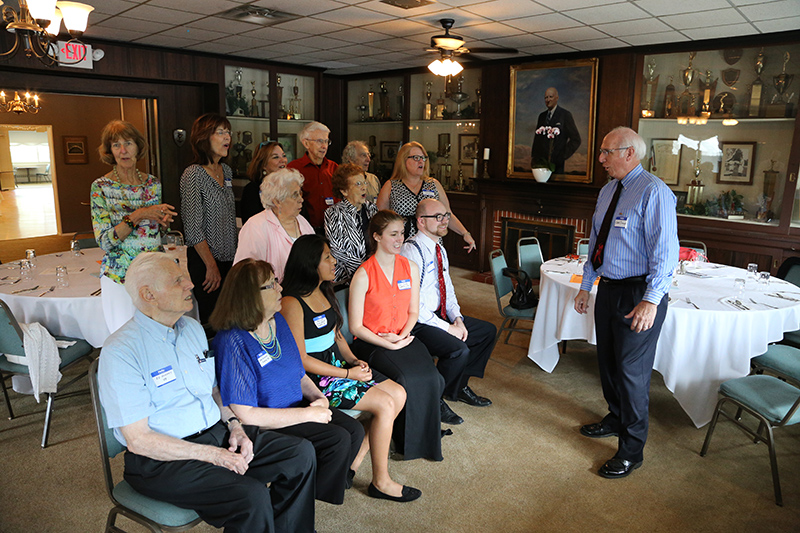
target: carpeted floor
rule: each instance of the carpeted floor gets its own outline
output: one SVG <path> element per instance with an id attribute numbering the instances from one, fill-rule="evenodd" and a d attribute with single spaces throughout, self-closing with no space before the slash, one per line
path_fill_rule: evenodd
<path id="1" fill-rule="evenodd" d="M 577 430 L 582 424 L 598 420 L 606 412 L 597 376 L 594 346 L 572 341 L 553 374 L 544 373 L 526 357 L 529 336 L 514 334 L 509 345 L 498 344 L 483 379 L 470 382 L 475 391 L 494 400 L 490 408 L 476 408 L 458 403 L 451 406 L 466 421 L 443 440 L 444 462 L 390 461 L 390 471 L 396 480 L 422 489 L 423 498 L 407 505 L 375 500 L 365 495 L 371 472 L 367 458 L 342 506 L 317 503 L 317 529 L 320 533 L 385 531 L 440 532 L 621 531 L 797 531 L 800 527 L 800 426 L 775 431 L 785 507 L 775 506 L 766 445 L 755 445 L 730 423 L 720 422 L 707 457 L 698 456 L 706 429 L 696 429 L 667 389 L 658 373 L 654 374 L 651 395 L 651 426 L 643 467 L 624 480 L 604 480 L 595 472 L 616 450 L 615 438 L 594 440 L 581 437 Z M 0 532 L 101 532 L 110 503 L 102 485 L 99 456 L 88 392 L 57 401 L 48 449 L 39 448 L 44 409 L 29 397 L 11 396 L 19 418 L 0 421 Z M 499 324 L 492 286 L 468 280 L 470 273 L 454 271 L 456 289 L 464 313 Z M 121 518 L 120 525 L 130 531 L 144 531 Z M 215 531 L 210 526 L 202 525 L 196 531 Z"/>

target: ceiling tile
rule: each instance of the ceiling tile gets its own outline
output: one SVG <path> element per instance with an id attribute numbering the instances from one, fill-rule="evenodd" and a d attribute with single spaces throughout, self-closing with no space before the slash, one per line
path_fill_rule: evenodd
<path id="1" fill-rule="evenodd" d="M 412 52 L 422 51 L 424 48 L 418 43 L 404 39 L 394 38 L 392 39 L 387 39 L 380 41 L 376 41 L 370 44 L 381 49 L 395 51 L 407 51 Z"/>
<path id="2" fill-rule="evenodd" d="M 654 18 L 638 20 L 617 22 L 597 25 L 593 26 L 597 29 L 615 37 L 630 35 L 634 35 L 646 33 L 652 33 L 666 31 L 670 30 L 669 26 Z"/>
<path id="3" fill-rule="evenodd" d="M 399 19 L 393 21 L 376 23 L 368 26 L 366 29 L 390 35 L 402 37 L 402 36 L 413 35 L 430 32 L 431 28 L 425 24 L 420 22 L 403 19 Z"/>
<path id="4" fill-rule="evenodd" d="M 247 32 L 245 35 L 273 42 L 286 42 L 308 37 L 311 34 L 282 29 L 278 27 L 270 26 L 272 27 L 261 28 Z"/>
<path id="5" fill-rule="evenodd" d="M 84 34 L 87 40 L 93 39 L 105 39 L 115 41 L 129 42 L 147 35 L 147 33 L 122 29 L 99 26 L 89 26 Z"/>
<path id="6" fill-rule="evenodd" d="M 378 47 L 374 42 L 363 46 L 359 45 L 354 45 L 338 48 L 335 50 L 355 56 L 365 56 L 388 52 L 385 48 Z"/>
<path id="7" fill-rule="evenodd" d="M 488 2 L 465 6 L 464 11 L 480 15 L 492 20 L 499 21 L 509 19 L 548 13 L 552 12 L 551 9 L 528 0 L 493 0 Z"/>
<path id="8" fill-rule="evenodd" d="M 363 8 L 359 6 L 349 6 L 343 8 L 330 11 L 316 17 L 328 21 L 335 22 L 355 27 L 365 26 L 371 24 L 393 20 L 392 16 Z"/>
<path id="9" fill-rule="evenodd" d="M 498 22 L 491 22 L 466 28 L 461 32 L 463 35 L 473 39 L 483 39 L 498 38 L 506 36 L 518 35 L 522 33 L 522 31 Z"/>
<path id="10" fill-rule="evenodd" d="M 330 38 L 327 36 L 308 36 L 294 41 L 303 45 L 319 49 L 326 49 L 347 46 L 348 42 L 337 39 Z"/>
<path id="11" fill-rule="evenodd" d="M 634 0 L 634 3 L 639 7 L 652 15 L 659 16 L 686 13 L 690 13 L 702 10 L 716 10 L 730 7 L 729 0 L 703 0 L 700 2 L 697 0 Z"/>
<path id="12" fill-rule="evenodd" d="M 503 23 L 526 32 L 535 33 L 543 31 L 560 29 L 581 26 L 580 22 L 557 13 L 540 15 L 510 20 L 507 20 Z"/>
<path id="13" fill-rule="evenodd" d="M 442 0 L 438 2 L 445 6 L 461 8 L 477 4 L 486 2 L 488 0 Z M 527 0 L 520 0 L 520 3 L 522 4 Z"/>
<path id="14" fill-rule="evenodd" d="M 568 11 L 563 14 L 587 24 L 600 24 L 625 20 L 631 20 L 645 18 L 649 16 L 646 12 L 630 4 L 616 4 L 612 5 L 608 5 Z"/>
<path id="15" fill-rule="evenodd" d="M 147 21 L 158 21 L 162 23 L 183 24 L 205 17 L 205 15 L 188 13 L 183 11 L 172 9 L 167 9 L 159 7 L 155 7 L 148 5 L 141 5 L 125 12 L 124 16 Z"/>
<path id="16" fill-rule="evenodd" d="M 684 30 L 682 32 L 693 40 L 700 40 L 712 38 L 736 37 L 741 35 L 756 34 L 760 32 L 751 23 L 741 23 L 743 24 L 723 25 L 717 25 L 706 28 L 700 28 Z"/>
<path id="17" fill-rule="evenodd" d="M 724 9 L 687 14 L 664 16 L 659 18 L 664 22 L 675 29 L 710 28 L 721 25 L 724 25 L 747 22 L 736 9 L 732 8 Z"/>
<path id="18" fill-rule="evenodd" d="M 740 6 L 765 3 L 774 0 L 729 0 L 730 3 L 735 6 Z"/>
<path id="19" fill-rule="evenodd" d="M 776 19 L 784 17 L 792 17 L 797 16 L 800 11 L 800 0 L 783 0 L 781 1 L 741 7 L 740 10 L 749 20 L 756 21 Z"/>
<path id="20" fill-rule="evenodd" d="M 236 21 L 214 16 L 197 20 L 191 23 L 190 26 L 193 27 L 231 34 L 238 34 L 263 27 L 261 25 L 253 24 L 242 21 Z"/>
<path id="21" fill-rule="evenodd" d="M 296 15 L 307 16 L 315 15 L 343 7 L 342 3 L 331 0 L 295 0 L 287 1 L 265 0 L 261 0 L 253 3 L 254 6 L 272 9 L 276 9 L 279 11 L 291 13 Z"/>
<path id="22" fill-rule="evenodd" d="M 577 9 L 593 7 L 603 5 L 620 3 L 621 0 L 534 0 L 538 3 L 557 11 L 564 11 L 573 9 Z"/>
<path id="23" fill-rule="evenodd" d="M 487 42 L 492 45 L 502 47 L 523 48 L 551 43 L 549 41 L 532 34 L 521 34 L 515 36 L 498 38 L 496 39 L 487 39 Z"/>
<path id="24" fill-rule="evenodd" d="M 386 35 L 368 30 L 363 28 L 354 28 L 352 29 L 340 31 L 327 34 L 327 37 L 337 39 L 351 43 L 366 43 L 385 39 Z"/>
<path id="25" fill-rule="evenodd" d="M 94 13 L 116 15 L 136 7 L 139 4 L 130 2 L 123 0 L 104 0 L 101 4 L 97 5 L 94 10 L 90 14 L 90 24 Z"/>
<path id="26" fill-rule="evenodd" d="M 366 2 L 358 5 L 360 7 L 372 10 L 392 16 L 392 17 L 403 18 L 444 11 L 451 8 L 449 6 L 441 4 L 435 2 L 427 5 L 407 10 L 405 9 L 383 3 L 378 0 L 370 0 Z"/>
<path id="27" fill-rule="evenodd" d="M 229 35 L 222 38 L 214 40 L 213 42 L 222 45 L 236 47 L 237 50 L 242 50 L 254 48 L 260 48 L 269 43 L 259 39 L 245 35 Z"/>
<path id="28" fill-rule="evenodd" d="M 293 43 L 279 43 L 261 48 L 273 52 L 279 52 L 286 55 L 306 53 L 316 51 L 315 48 L 304 46 L 298 42 Z"/>
<path id="29" fill-rule="evenodd" d="M 575 49 L 562 44 L 554 43 L 552 44 L 527 48 L 519 51 L 521 54 L 532 55 L 547 55 L 552 54 L 574 52 Z"/>
<path id="30" fill-rule="evenodd" d="M 144 44 L 148 45 L 172 48 L 182 48 L 205 41 L 197 40 L 183 39 L 163 34 L 157 34 L 144 37 L 136 40 L 136 44 Z"/>
<path id="31" fill-rule="evenodd" d="M 640 46 L 665 43 L 687 41 L 690 39 L 678 31 L 668 31 L 666 32 L 658 32 L 620 37 L 620 40 L 628 43 L 632 46 Z"/>
<path id="32" fill-rule="evenodd" d="M 559 43 L 566 43 L 594 39 L 599 39 L 608 37 L 607 35 L 591 27 L 583 27 L 579 28 L 566 29 L 543 32 L 539 32 L 537 36 Z"/>
<path id="33" fill-rule="evenodd" d="M 210 15 L 220 13 L 241 5 L 241 3 L 228 0 L 205 0 L 201 1 L 195 0 L 150 0 L 147 5 L 178 10 L 206 15 Z M 108 0 L 103 0 L 104 3 Z"/>
<path id="34" fill-rule="evenodd" d="M 217 39 L 225 36 L 228 34 L 187 26 L 176 26 L 158 34 L 176 38 L 183 38 L 192 39 L 198 41 L 207 41 Z"/>
<path id="35" fill-rule="evenodd" d="M 310 63 L 309 67 L 310 66 L 314 67 L 330 69 L 345 68 L 351 68 L 356 66 L 351 63 L 334 61 L 324 61 L 322 62 Z"/>
<path id="36" fill-rule="evenodd" d="M 95 27 L 101 27 L 139 32 L 143 35 L 148 35 L 158 33 L 171 27 L 170 25 L 119 16 L 115 16 L 105 20 Z"/>
<path id="37" fill-rule="evenodd" d="M 219 44 L 216 42 L 203 42 L 205 43 L 200 43 L 186 47 L 186 49 L 219 54 L 228 54 L 242 50 L 243 47 Z"/>
<path id="38" fill-rule="evenodd" d="M 800 16 L 793 16 L 795 17 L 790 17 L 766 21 L 755 22 L 754 25 L 761 31 L 765 33 L 770 32 L 775 32 L 797 30 L 800 26 Z"/>
<path id="39" fill-rule="evenodd" d="M 318 35 L 341 30 L 348 29 L 348 26 L 319 19 L 310 17 L 306 17 L 276 24 L 274 27 L 286 30 L 295 31 Z"/>
<path id="40" fill-rule="evenodd" d="M 628 46 L 627 43 L 611 37 L 589 40 L 569 43 L 571 46 L 580 50 L 595 50 L 616 48 Z"/>
<path id="41" fill-rule="evenodd" d="M 376 65 L 384 63 L 384 60 L 378 57 L 374 56 L 362 56 L 358 57 L 349 57 L 348 62 L 358 65 L 366 66 L 367 65 Z"/>

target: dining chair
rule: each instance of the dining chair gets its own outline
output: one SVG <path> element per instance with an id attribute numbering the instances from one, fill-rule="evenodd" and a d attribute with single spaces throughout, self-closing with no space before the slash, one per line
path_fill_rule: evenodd
<path id="1" fill-rule="evenodd" d="M 97 248 L 100 246 L 97 242 L 93 231 L 82 231 L 74 233 L 72 240 L 77 241 L 81 249 Z"/>
<path id="2" fill-rule="evenodd" d="M 766 371 L 780 378 L 790 378 L 800 382 L 800 349 L 793 346 L 782 344 L 771 344 L 765 353 L 751 359 L 751 366 L 756 372 L 760 374 Z"/>
<path id="3" fill-rule="evenodd" d="M 88 373 L 90 390 L 97 429 L 106 491 L 114 506 L 109 512 L 105 529 L 105 533 L 123 531 L 116 526 L 116 516 L 122 515 L 146 527 L 153 532 L 175 532 L 189 530 L 202 521 L 196 512 L 150 498 L 137 492 L 124 479 L 115 485 L 109 459 L 114 457 L 127 449 L 116 438 L 107 424 L 106 415 L 99 398 L 97 377 L 98 359 L 92 362 Z"/>
<path id="4" fill-rule="evenodd" d="M 589 246 L 590 238 L 582 238 L 578 240 L 576 247 L 576 251 L 578 256 L 584 255 L 588 256 L 589 252 Z"/>
<path id="5" fill-rule="evenodd" d="M 542 256 L 540 244 L 537 237 L 523 237 L 518 240 L 516 245 L 517 251 L 518 264 L 519 268 L 525 271 L 531 279 L 540 279 L 540 268 L 544 261 Z"/>
<path id="6" fill-rule="evenodd" d="M 777 273 L 777 277 L 800 287 L 800 257 L 788 257 L 780 266 Z M 788 332 L 784 332 L 784 337 L 781 343 L 800 348 L 800 330 Z"/>
<path id="7" fill-rule="evenodd" d="M 532 328 L 518 328 L 517 324 L 519 320 L 533 321 L 536 308 L 526 309 L 522 310 L 514 308 L 509 305 L 504 306 L 501 300 L 513 291 L 513 285 L 511 279 L 503 275 L 503 269 L 507 267 L 507 263 L 502 250 L 497 249 L 490 252 L 489 257 L 493 282 L 496 298 L 499 313 L 503 319 L 495 340 L 495 344 L 505 330 L 509 332 L 503 344 L 508 344 L 511 334 L 515 332 L 530 334 Z"/>
<path id="8" fill-rule="evenodd" d="M 7 304 L 0 298 L 0 381 L 10 420 L 14 416 L 5 381 L 13 375 L 30 375 L 24 347 L 24 336 L 19 324 Z M 56 340 L 76 341 L 72 346 L 58 349 L 60 358 L 59 371 L 66 369 L 84 358 L 91 360 L 91 355 L 94 349 L 89 343 L 82 339 L 56 336 Z M 47 403 L 41 447 L 45 449 L 48 439 L 53 406 L 57 392 L 47 393 Z M 63 385 L 59 384 L 59 391 L 65 389 L 87 374 L 84 372 Z"/>
<path id="9" fill-rule="evenodd" d="M 718 402 L 705 439 L 700 455 L 705 457 L 713 433 L 720 415 L 723 415 L 752 437 L 755 443 L 762 441 L 766 443 L 768 447 L 772 473 L 775 501 L 778 506 L 783 505 L 778 469 L 773 429 L 800 423 L 800 382 L 788 377 L 785 381 L 769 375 L 751 375 L 740 378 L 732 379 L 722 383 L 719 392 L 722 397 Z M 742 418 L 743 411 L 753 416 L 758 423 L 758 428 L 754 430 Z M 732 415 L 723 409 L 729 402 L 737 408 L 736 414 Z"/>
<path id="10" fill-rule="evenodd" d="M 697 253 L 702 255 L 702 261 L 708 261 L 708 254 L 706 245 L 702 241 L 688 240 L 679 240 L 679 247 L 689 248 L 695 250 Z"/>

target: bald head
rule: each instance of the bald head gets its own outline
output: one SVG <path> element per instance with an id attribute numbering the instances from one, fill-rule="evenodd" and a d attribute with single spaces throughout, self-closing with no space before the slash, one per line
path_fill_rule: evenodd
<path id="1" fill-rule="evenodd" d="M 446 235 L 448 231 L 448 226 L 450 219 L 450 215 L 443 203 L 435 199 L 429 198 L 419 202 L 416 212 L 416 217 L 417 227 L 419 231 L 434 240 Z M 439 215 L 440 220 L 437 220 L 437 215 Z"/>
<path id="2" fill-rule="evenodd" d="M 551 110 L 555 108 L 558 102 L 559 97 L 557 89 L 553 87 L 551 87 L 546 90 L 544 99 L 547 109 Z"/>

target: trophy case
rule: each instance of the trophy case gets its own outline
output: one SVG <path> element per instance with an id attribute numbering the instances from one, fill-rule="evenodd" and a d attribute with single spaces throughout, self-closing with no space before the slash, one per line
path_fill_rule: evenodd
<path id="1" fill-rule="evenodd" d="M 680 216 L 731 220 L 778 227 L 782 216 L 792 216 L 793 223 L 798 221 L 800 207 L 794 202 L 793 213 L 782 213 L 785 194 L 796 195 L 796 169 L 789 168 L 798 104 L 798 87 L 793 81 L 795 71 L 800 70 L 800 44 L 644 55 L 639 106 L 638 131 L 645 141 L 648 150 L 642 166 L 668 183 L 678 199 L 677 209 Z"/>
<path id="2" fill-rule="evenodd" d="M 230 164 L 236 178 L 246 178 L 247 167 L 260 142 L 270 137 L 269 71 L 242 67 L 231 65 L 225 65 L 225 114 L 231 123 L 232 137 L 229 158 Z"/>
<path id="3" fill-rule="evenodd" d="M 305 151 L 298 139 L 298 133 L 309 123 L 315 119 L 314 114 L 315 103 L 314 99 L 315 91 L 315 79 L 310 76 L 304 76 L 296 74 L 287 74 L 278 72 L 277 77 L 276 93 L 275 98 L 278 103 L 278 128 L 277 139 L 283 147 L 289 161 L 303 156 Z"/>

